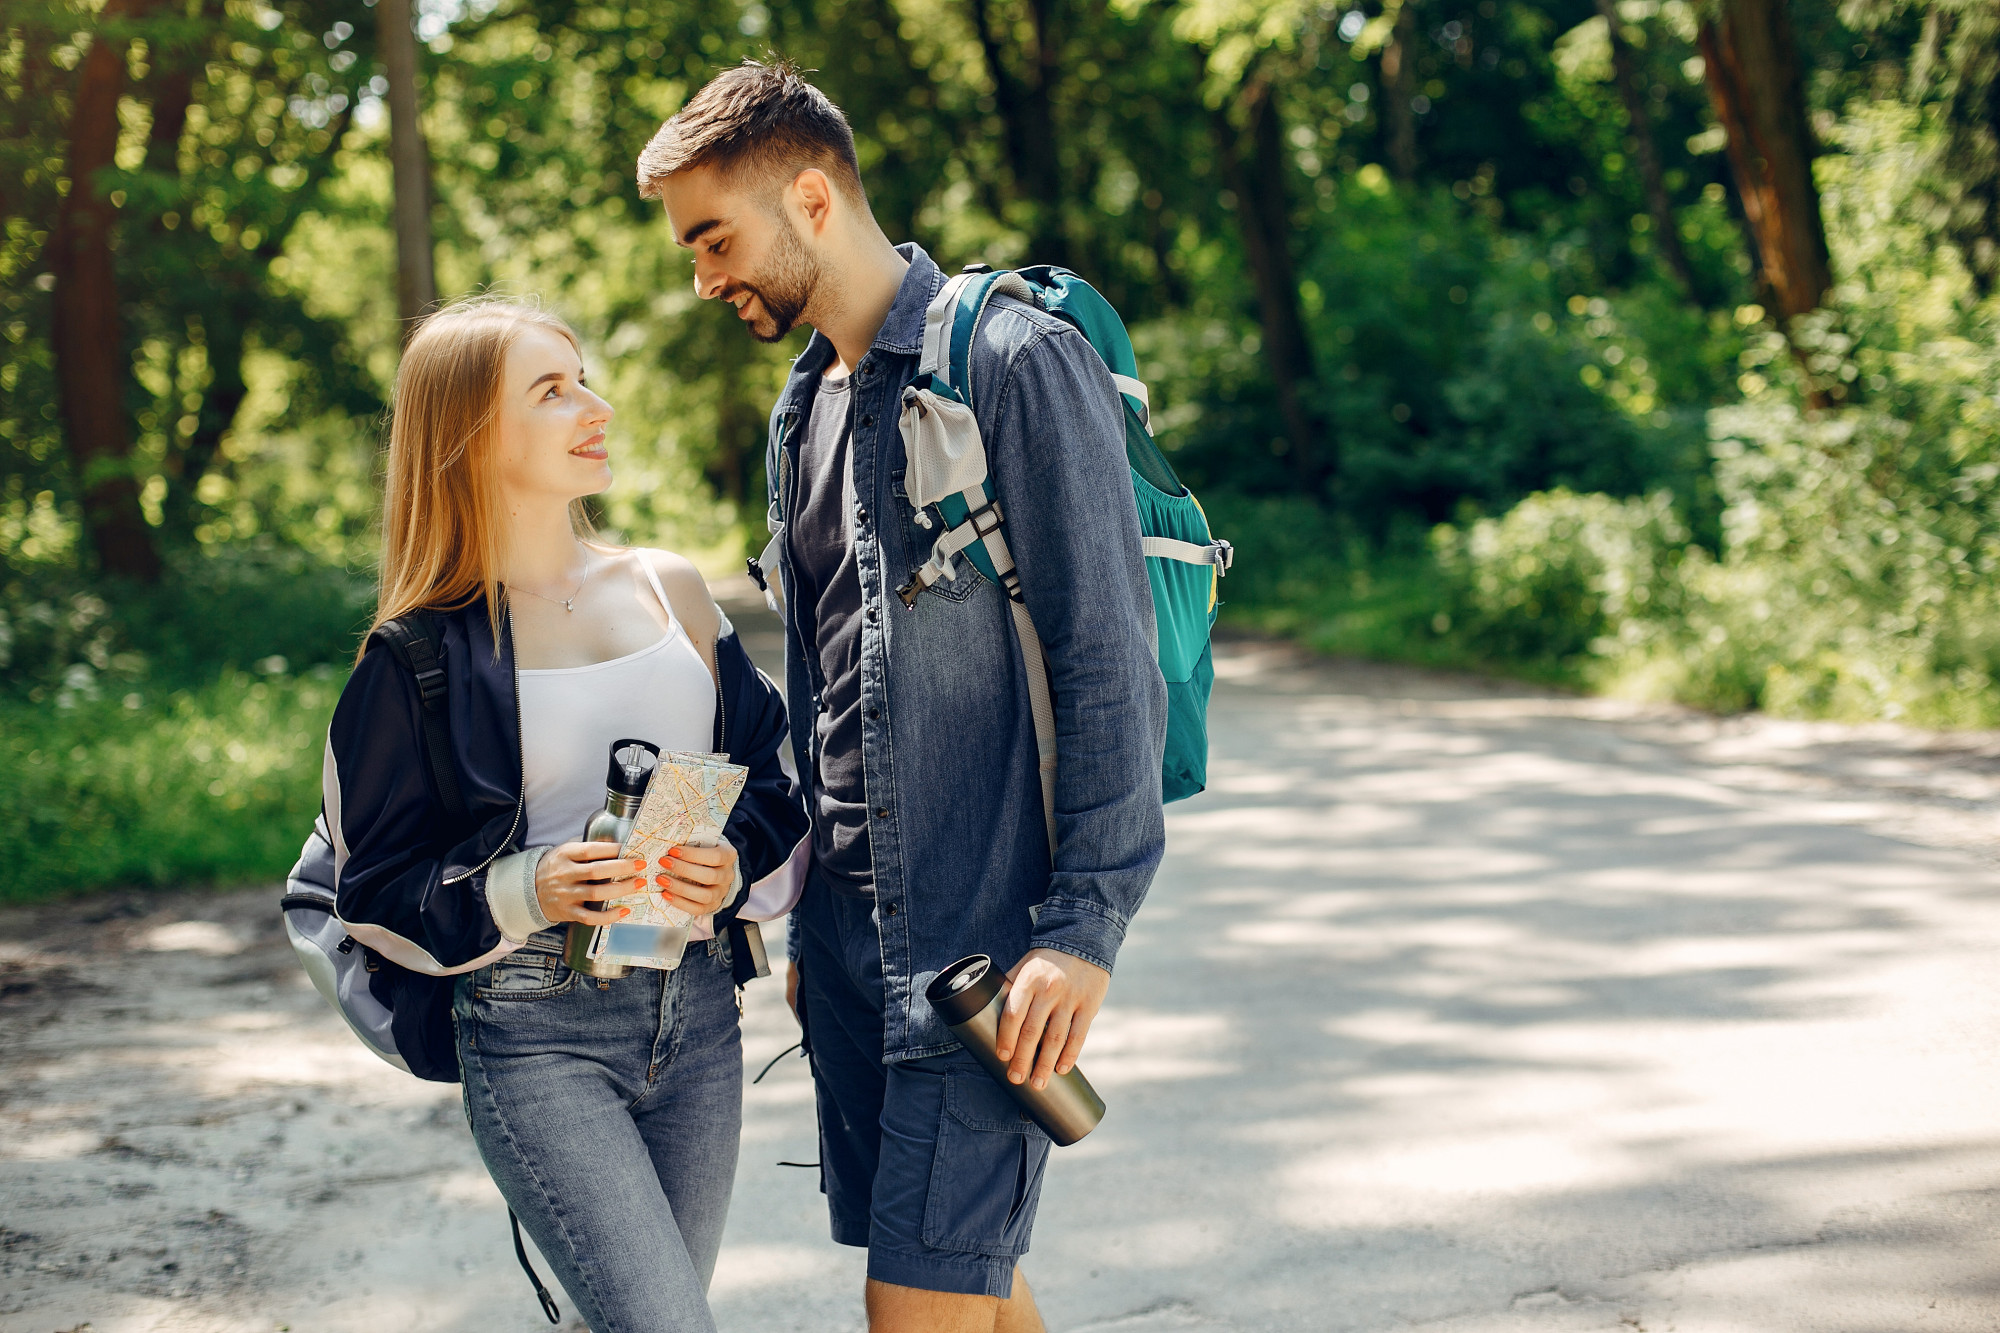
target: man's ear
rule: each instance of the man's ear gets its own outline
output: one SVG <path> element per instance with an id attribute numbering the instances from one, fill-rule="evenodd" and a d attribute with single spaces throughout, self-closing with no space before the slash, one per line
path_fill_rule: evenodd
<path id="1" fill-rule="evenodd" d="M 822 171 L 816 168 L 806 168 L 795 177 L 790 188 L 794 198 L 794 205 L 799 211 L 809 230 L 816 236 L 824 234 L 834 212 L 834 190 L 830 181 Z"/>

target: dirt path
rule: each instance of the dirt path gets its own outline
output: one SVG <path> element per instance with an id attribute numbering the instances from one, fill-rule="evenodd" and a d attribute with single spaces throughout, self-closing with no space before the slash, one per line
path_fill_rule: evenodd
<path id="1" fill-rule="evenodd" d="M 1058 1333 L 1170 1330 L 1985 1330 L 2000 1325 L 2000 1275 L 1988 1241 L 2000 1214 L 2000 871 L 2000 738 L 1707 719 L 1394 669 L 1304 663 L 1270 646 L 1232 643 L 1222 655 L 1212 791 L 1173 810 L 1169 862 L 1133 934 L 1086 1066 L 1113 1106 L 1103 1130 L 1056 1159 L 1030 1266 Z M 452 1088 L 416 1083 L 361 1051 L 293 965 L 266 886 L 227 895 L 109 895 L 0 915 L 0 1330 L 234 1333 L 546 1329 L 514 1265 L 502 1206 L 473 1153 Z M 859 1257 L 830 1246 L 812 1174 L 774 1165 L 815 1156 L 805 1070 L 788 1059 L 748 1093 L 743 1169 L 714 1300 L 723 1330 L 858 1329 Z M 752 1071 L 793 1040 L 776 982 L 752 987 L 745 1022 Z"/>

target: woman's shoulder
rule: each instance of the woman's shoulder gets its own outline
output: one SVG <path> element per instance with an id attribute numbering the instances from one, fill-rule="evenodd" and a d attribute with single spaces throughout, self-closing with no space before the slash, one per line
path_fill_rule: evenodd
<path id="1" fill-rule="evenodd" d="M 632 548 L 634 558 L 645 561 L 659 579 L 675 614 L 692 637 L 704 642 L 712 641 L 719 627 L 721 617 L 704 577 L 696 566 L 682 555 L 658 548 Z"/>

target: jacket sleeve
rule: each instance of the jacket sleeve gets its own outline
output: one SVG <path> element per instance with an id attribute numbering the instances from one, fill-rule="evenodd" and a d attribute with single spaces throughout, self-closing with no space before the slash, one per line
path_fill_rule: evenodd
<path id="1" fill-rule="evenodd" d="M 781 693 L 751 662 L 732 626 L 725 623 L 716 645 L 716 660 L 724 713 L 718 720 L 730 760 L 749 769 L 748 777 L 723 833 L 738 851 L 741 874 L 749 890 L 736 915 L 747 920 L 768 920 L 783 914 L 796 902 L 803 880 L 800 850 L 809 827 L 796 780 L 785 763 L 786 715 Z"/>
<path id="2" fill-rule="evenodd" d="M 477 852 L 477 829 L 441 835 L 443 819 L 431 790 L 415 683 L 386 647 L 375 646 L 366 652 L 345 686 L 330 727 L 323 773 L 323 819 L 332 848 L 336 912 L 355 940 L 412 971 L 446 976 L 475 969 L 512 950 L 486 904 L 486 866 Z M 446 883 L 446 866 L 462 868 Z"/>
<path id="3" fill-rule="evenodd" d="M 1038 331 L 1012 359 L 985 430 L 991 471 L 1026 602 L 1049 665 L 1056 725 L 1055 850 L 1048 896 L 1039 909 L 1030 944 L 1067 952 L 1110 970 L 1128 925 L 1149 887 L 1164 850 L 1161 771 L 1166 724 L 1166 691 L 1154 651 L 1153 607 L 1125 450 L 1121 402 L 1104 364 L 1080 333 L 1038 321 Z"/>

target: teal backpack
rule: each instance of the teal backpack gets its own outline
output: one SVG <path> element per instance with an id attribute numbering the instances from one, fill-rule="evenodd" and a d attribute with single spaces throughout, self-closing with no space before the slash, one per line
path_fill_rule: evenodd
<path id="1" fill-rule="evenodd" d="M 928 560 L 897 592 L 907 606 L 938 579 L 955 579 L 960 555 L 1007 592 L 1023 650 L 1040 751 L 1044 806 L 1053 846 L 1054 715 L 1040 640 L 1027 613 L 973 413 L 969 352 L 979 322 L 994 296 L 1003 294 L 1035 305 L 1077 328 L 1105 362 L 1122 400 L 1127 457 L 1158 630 L 1157 659 L 1168 690 L 1169 710 L 1162 793 L 1169 803 L 1199 793 L 1207 781 L 1207 705 L 1214 680 L 1209 637 L 1219 603 L 1219 581 L 1234 559 L 1231 543 L 1213 537 L 1199 502 L 1178 479 L 1148 431 L 1149 401 L 1124 324 L 1110 304 L 1077 274 L 1051 265 L 1004 272 L 974 264 L 948 281 L 928 309 L 919 381 L 904 390 L 901 427 L 906 447 L 906 489 L 920 525 L 932 526 L 925 507 L 935 505 L 945 524 Z"/>

